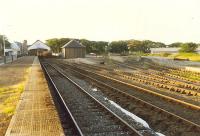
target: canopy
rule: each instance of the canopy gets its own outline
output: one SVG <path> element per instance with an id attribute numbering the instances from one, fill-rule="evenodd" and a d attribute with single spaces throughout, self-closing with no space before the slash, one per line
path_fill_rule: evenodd
<path id="1" fill-rule="evenodd" d="M 28 50 L 39 49 L 43 49 L 50 50 L 50 47 L 45 44 L 42 42 L 38 40 L 37 41 L 33 43 L 29 48 L 28 46 Z"/>

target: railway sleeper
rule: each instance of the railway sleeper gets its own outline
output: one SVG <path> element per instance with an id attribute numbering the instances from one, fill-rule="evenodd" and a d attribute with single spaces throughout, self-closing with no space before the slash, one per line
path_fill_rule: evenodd
<path id="1" fill-rule="evenodd" d="M 170 89 L 170 87 L 163 84 L 156 83 L 152 82 L 148 82 L 145 80 L 138 79 L 140 83 L 141 82 L 147 84 L 149 84 L 155 86 L 155 85 L 160 88 L 164 88 L 170 90 L 170 91 L 174 91 L 182 94 L 188 94 L 190 97 L 191 95 L 194 96 L 198 95 L 198 93 L 187 93 L 188 91 L 183 90 L 185 89 L 175 88 L 171 87 Z"/>
<path id="2" fill-rule="evenodd" d="M 132 134 L 128 133 L 125 133 L 122 131 L 118 131 L 120 132 L 115 133 L 117 132 L 100 132 L 96 133 L 98 132 L 91 134 L 88 133 L 85 135 L 90 136 L 115 136 L 113 135 L 120 136 L 128 136 Z"/>
<path id="3" fill-rule="evenodd" d="M 171 82 L 169 83 L 174 85 L 175 84 L 181 87 L 184 87 L 182 86 L 176 82 L 172 82 L 163 80 L 158 80 L 159 81 L 164 83 Z M 159 85 L 161 86 L 157 85 L 158 87 L 163 88 L 164 88 L 163 85 Z M 195 87 L 191 87 L 191 85 L 189 88 L 194 90 Z M 157 81 L 157 79 L 153 78 L 149 78 L 150 79 L 156 80 Z M 147 82 L 144 81 L 139 81 L 145 83 Z M 147 80 L 148 78 L 145 77 Z M 133 81 L 133 78 L 129 78 L 132 79 Z M 177 90 L 177 92 L 178 92 L 178 91 Z"/>
<path id="4" fill-rule="evenodd" d="M 170 87 L 166 85 L 163 87 L 166 89 L 170 89 Z"/>
<path id="5" fill-rule="evenodd" d="M 132 77 L 132 76 L 123 75 L 123 77 L 127 78 L 126 79 L 139 81 L 140 82 L 154 86 L 156 85 L 157 87 L 162 88 L 168 89 L 169 91 L 173 91 L 183 94 L 188 94 L 186 95 L 191 96 L 195 95 L 194 96 L 198 95 L 198 93 L 192 93 L 187 91 L 183 89 L 177 88 L 175 86 L 175 88 L 162 84 L 151 82 L 146 81 L 148 80 L 144 80 Z M 184 87 L 189 87 L 189 89 L 193 89 L 196 87 L 192 86 L 194 87 L 187 85 Z M 172 84 L 175 84 L 181 86 L 181 85 L 176 82 L 172 82 L 168 81 Z M 156 80 L 155 78 L 151 78 L 143 77 L 146 79 L 151 79 Z M 160 80 L 158 81 L 164 82 L 164 80 Z"/>
<path id="6" fill-rule="evenodd" d="M 168 90 L 172 91 L 175 91 L 175 88 L 172 87 Z"/>
<path id="7" fill-rule="evenodd" d="M 180 93 L 183 94 L 187 94 L 186 90 L 184 90 Z"/>

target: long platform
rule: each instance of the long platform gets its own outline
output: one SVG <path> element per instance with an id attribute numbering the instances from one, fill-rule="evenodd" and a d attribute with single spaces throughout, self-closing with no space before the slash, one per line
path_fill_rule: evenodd
<path id="1" fill-rule="evenodd" d="M 6 133 L 6 136 L 62 136 L 64 135 L 60 120 L 57 112 L 51 95 L 45 78 L 43 73 L 42 70 L 41 66 L 37 57 L 35 57 L 29 76 L 29 78 L 24 91 L 17 106 L 16 111 L 12 118 Z"/>

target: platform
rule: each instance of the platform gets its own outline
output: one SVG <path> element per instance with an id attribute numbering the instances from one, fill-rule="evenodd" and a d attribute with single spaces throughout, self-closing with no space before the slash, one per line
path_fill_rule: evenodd
<path id="1" fill-rule="evenodd" d="M 64 135 L 60 121 L 51 95 L 45 78 L 43 73 L 42 70 L 41 66 L 37 57 L 35 57 L 29 76 L 28 82 L 26 84 L 25 89 L 23 93 L 17 106 L 16 111 L 12 118 L 6 133 L 6 136 L 60 136 Z"/>

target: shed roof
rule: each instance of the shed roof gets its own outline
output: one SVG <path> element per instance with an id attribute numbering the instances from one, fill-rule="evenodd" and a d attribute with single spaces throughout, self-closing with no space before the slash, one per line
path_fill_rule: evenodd
<path id="1" fill-rule="evenodd" d="M 50 47 L 45 44 L 39 40 L 37 40 L 37 41 L 33 43 L 29 48 L 28 46 L 28 50 L 39 49 L 43 49 L 50 50 Z"/>
<path id="2" fill-rule="evenodd" d="M 75 40 L 72 40 L 70 41 L 63 46 L 61 47 L 64 48 L 85 48 L 85 46 L 80 43 L 79 42 Z"/>

